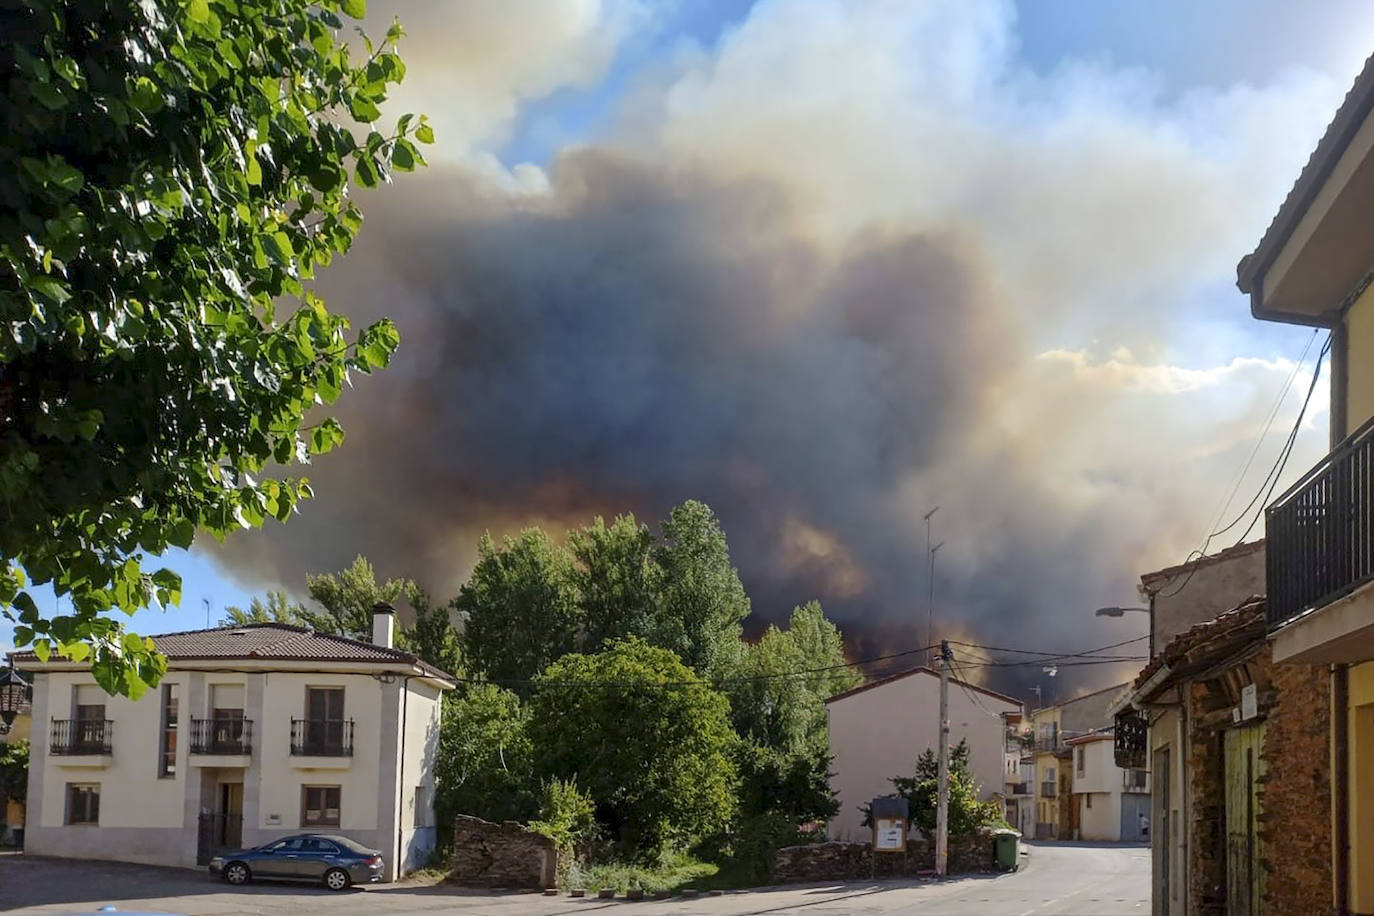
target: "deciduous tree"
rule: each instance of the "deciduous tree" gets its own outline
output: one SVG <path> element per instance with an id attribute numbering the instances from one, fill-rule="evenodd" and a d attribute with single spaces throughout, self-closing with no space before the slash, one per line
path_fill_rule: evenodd
<path id="1" fill-rule="evenodd" d="M 389 129 L 373 129 L 388 90 L 406 71 L 396 51 L 400 24 L 357 56 L 340 36 L 344 18 L 361 19 L 365 0 L 29 0 L 0 7 L 0 268 L 0 611 L 15 624 L 15 642 L 89 663 L 103 688 L 136 697 L 165 672 L 165 659 L 105 612 L 178 602 L 181 581 L 171 570 L 144 571 L 144 557 L 191 544 L 199 531 L 221 536 L 272 517 L 285 521 L 310 491 L 304 478 L 264 476 L 269 465 L 299 465 L 343 441 L 337 421 L 306 414 L 337 399 L 351 375 L 386 367 L 399 340 L 394 324 L 383 320 L 356 333 L 307 286 L 317 270 L 348 250 L 363 220 L 351 187 L 379 185 L 392 169 L 410 170 L 423 162 L 414 142 L 432 140 L 429 125 L 406 114 Z M 40 612 L 28 588 L 44 584 L 70 599 L 72 613 L 53 617 Z"/>
<path id="2" fill-rule="evenodd" d="M 248 610 L 234 605 L 225 608 L 225 618 L 221 620 L 221 625 L 241 625 L 261 623 L 279 623 L 293 625 L 302 625 L 306 609 L 301 603 L 291 600 L 285 591 L 275 590 L 268 592 L 264 598 L 252 597 Z"/>
<path id="3" fill-rule="evenodd" d="M 670 651 L 636 639 L 614 643 L 596 655 L 568 654 L 553 664 L 538 678 L 531 702 L 530 734 L 537 777 L 576 780 L 598 804 L 598 819 L 632 856 L 652 859 L 671 846 L 683 846 L 725 827 L 735 807 L 735 767 L 729 751 L 736 739 L 729 726 L 727 701 Z"/>
<path id="4" fill-rule="evenodd" d="M 536 528 L 523 531 L 518 538 L 507 538 L 499 546 L 485 534 L 478 545 L 478 560 L 470 577 L 452 604 L 464 620 L 461 641 L 463 656 L 473 674 L 493 681 L 506 682 L 521 695 L 529 694 L 528 681 L 561 656 L 575 649 L 582 624 L 568 553 L 552 544 L 544 532 Z"/>

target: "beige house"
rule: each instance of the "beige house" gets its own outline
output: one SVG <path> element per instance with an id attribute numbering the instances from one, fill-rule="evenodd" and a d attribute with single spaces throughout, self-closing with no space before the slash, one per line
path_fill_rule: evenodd
<path id="1" fill-rule="evenodd" d="M 891 778 L 912 775 L 917 757 L 927 749 L 939 746 L 939 674 L 930 668 L 920 667 L 859 686 L 827 699 L 829 746 L 833 755 L 831 783 L 840 803 L 840 811 L 828 826 L 830 839 L 863 841 L 869 837 L 860 808 L 876 797 L 892 794 Z M 950 747 L 966 739 L 971 750 L 971 768 L 985 798 L 1003 795 L 1005 784 L 1005 751 L 1008 719 L 1021 716 L 1021 703 L 1012 698 L 951 677 L 949 689 Z"/>
<path id="2" fill-rule="evenodd" d="M 1074 839 L 1103 842 L 1148 842 L 1150 816 L 1150 790 L 1147 770 L 1119 767 L 1115 761 L 1113 732 L 1107 729 L 1068 739 L 1065 743 L 1070 755 L 1071 803 L 1075 810 L 1076 829 Z"/>
<path id="3" fill-rule="evenodd" d="M 1106 727 L 1112 720 L 1109 710 L 1114 698 L 1129 686 L 1123 684 L 1086 693 L 1072 699 L 1034 710 L 1028 717 L 1029 741 L 1024 745 L 1023 758 L 1033 779 L 1031 785 L 1033 818 L 1028 823 L 1031 829 L 1020 828 L 1027 837 L 1044 840 L 1074 840 L 1078 827 L 1078 811 L 1073 798 L 1071 767 L 1072 756 L 1067 741 Z"/>
<path id="4" fill-rule="evenodd" d="M 186 866 L 204 864 L 221 849 L 255 845 L 304 830 L 337 831 L 384 853 L 388 879 L 422 864 L 435 842 L 432 803 L 442 692 L 455 686 L 452 677 L 393 647 L 393 614 L 377 613 L 372 644 L 278 624 L 224 627 L 152 637 L 169 664 L 163 681 L 137 701 L 105 695 L 84 665 L 60 661 L 39 662 L 30 652 L 15 655 L 15 666 L 33 675 L 33 731 L 25 850 L 32 854 Z"/>

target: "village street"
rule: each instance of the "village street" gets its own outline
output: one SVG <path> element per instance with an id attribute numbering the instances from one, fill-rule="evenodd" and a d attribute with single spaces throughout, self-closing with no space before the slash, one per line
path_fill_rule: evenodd
<path id="1" fill-rule="evenodd" d="M 0 856 L 0 910 L 33 916 L 82 913 L 110 903 L 123 912 L 162 912 L 200 916 L 298 914 L 326 909 L 335 916 L 405 916 L 443 912 L 487 916 L 571 916 L 582 913 L 679 916 L 758 916 L 778 914 L 855 914 L 861 916 L 914 913 L 947 916 L 1112 916 L 1149 913 L 1149 851 L 1141 846 L 1082 844 L 1035 844 L 1021 873 L 956 879 L 945 882 L 889 882 L 813 885 L 732 893 L 721 896 L 634 903 L 594 899 L 548 898 L 533 894 L 491 894 L 403 884 L 337 894 L 310 887 L 281 884 L 230 888 L 196 872 L 108 863 L 80 863 L 15 856 Z"/>

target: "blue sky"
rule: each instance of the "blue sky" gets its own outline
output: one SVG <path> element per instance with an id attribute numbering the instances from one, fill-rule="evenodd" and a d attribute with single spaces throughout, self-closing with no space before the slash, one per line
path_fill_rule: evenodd
<path id="1" fill-rule="evenodd" d="M 1350 0 L 1311 0 L 1302 4 L 1272 0 L 1160 0 L 1120 3 L 1097 0 L 1025 0 L 1015 5 L 1013 65 L 1048 80 L 1082 63 L 1136 73 L 1160 104 L 1172 104 L 1196 94 L 1245 87 L 1264 87 L 1314 74 L 1343 87 L 1352 80 L 1374 39 L 1374 5 Z M 680 0 L 643 9 L 595 80 L 520 98 L 512 121 L 480 144 L 507 169 L 524 162 L 547 168 L 566 146 L 595 142 L 619 123 L 627 97 L 674 56 L 713 55 L 718 43 L 751 15 L 754 5 L 744 0 Z M 1189 286 L 1186 305 L 1192 317 L 1191 334 L 1160 341 L 1154 356 L 1175 366 L 1201 368 L 1222 365 L 1238 354 L 1264 358 L 1295 357 L 1306 341 L 1306 331 L 1251 321 L 1246 303 L 1233 286 L 1233 275 L 1222 263 L 1213 277 Z M 208 602 L 212 621 L 218 619 L 225 605 L 242 604 L 274 583 L 264 580 L 242 581 L 221 573 L 206 556 L 178 551 L 161 562 L 184 576 L 184 595 L 181 608 L 138 613 L 132 625 L 141 632 L 161 632 L 203 626 Z M 1308 150 L 1317 137 L 1311 129 L 1292 138 L 1293 150 Z M 427 80 L 422 62 L 411 62 L 409 81 Z M 1263 191 L 1276 206 L 1283 189 L 1278 182 Z M 13 631 L 0 623 L 0 649 L 9 644 Z M 44 608 L 57 607 L 51 595 L 39 597 Z M 1067 340 L 1050 344 L 1087 345 L 1089 341 Z M 442 36 L 428 35 L 429 43 L 442 45 Z M 1328 110 L 1310 123 L 1323 124 Z M 1241 252 L 1227 252 L 1231 265 Z M 407 3 L 396 10 L 405 18 Z M 286 583 L 300 591 L 303 582 Z"/>

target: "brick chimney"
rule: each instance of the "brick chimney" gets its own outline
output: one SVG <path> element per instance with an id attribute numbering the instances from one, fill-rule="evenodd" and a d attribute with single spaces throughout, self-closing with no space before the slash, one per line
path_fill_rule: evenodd
<path id="1" fill-rule="evenodd" d="M 389 648 L 394 648 L 395 608 L 387 601 L 378 601 L 373 607 L 373 620 L 372 643 L 377 646 Z"/>

